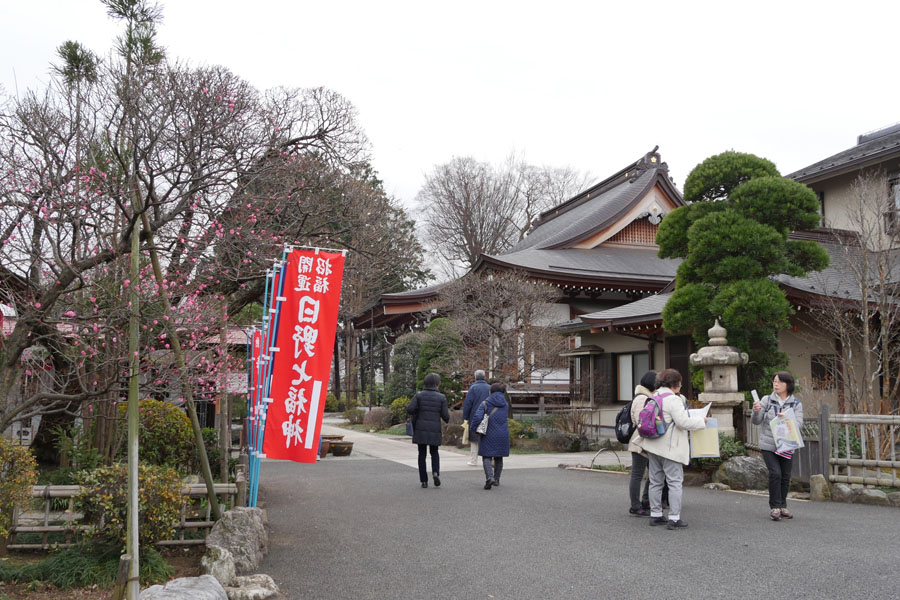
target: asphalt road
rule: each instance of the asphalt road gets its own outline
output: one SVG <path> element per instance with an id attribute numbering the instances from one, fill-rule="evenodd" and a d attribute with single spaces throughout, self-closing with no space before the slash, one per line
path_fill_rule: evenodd
<path id="1" fill-rule="evenodd" d="M 359 598 L 488 599 L 566 598 L 570 599 L 763 598 L 897 598 L 900 594 L 900 513 L 897 509 L 833 503 L 792 502 L 795 520 L 771 522 L 765 496 L 686 488 L 683 517 L 691 526 L 673 532 L 628 515 L 627 475 L 548 468 L 522 468 L 505 470 L 500 487 L 485 492 L 480 468 L 445 471 L 441 488 L 420 489 L 416 470 L 396 461 L 366 455 L 355 450 L 350 458 L 327 458 L 313 466 L 267 460 L 262 467 L 260 505 L 267 509 L 270 526 L 269 553 L 258 570 L 273 576 L 287 599 Z M 513 456 L 506 461 L 525 463 L 528 457 Z"/>

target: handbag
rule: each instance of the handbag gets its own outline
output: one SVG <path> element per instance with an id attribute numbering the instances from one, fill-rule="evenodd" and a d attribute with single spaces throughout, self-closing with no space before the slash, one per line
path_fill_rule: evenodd
<path id="1" fill-rule="evenodd" d="M 408 419 L 406 423 L 406 435 L 409 436 L 413 436 L 414 431 L 413 424 L 411 419 Z"/>
<path id="2" fill-rule="evenodd" d="M 488 427 L 489 417 L 493 415 L 497 411 L 499 407 L 495 407 L 489 414 L 485 413 L 483 418 L 476 430 L 479 435 L 485 435 L 487 431 Z M 485 407 L 486 410 L 486 403 L 482 403 Z"/>

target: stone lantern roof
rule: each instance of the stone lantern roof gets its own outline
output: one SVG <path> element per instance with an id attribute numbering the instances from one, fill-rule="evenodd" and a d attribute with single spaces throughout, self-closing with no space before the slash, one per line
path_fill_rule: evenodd
<path id="1" fill-rule="evenodd" d="M 728 365 L 737 366 L 746 364 L 749 360 L 748 354 L 739 351 L 736 347 L 728 346 L 726 337 L 727 331 L 716 319 L 714 326 L 708 330 L 709 345 L 699 349 L 697 353 L 691 354 L 689 358 L 690 363 L 695 366 L 724 366 Z"/>

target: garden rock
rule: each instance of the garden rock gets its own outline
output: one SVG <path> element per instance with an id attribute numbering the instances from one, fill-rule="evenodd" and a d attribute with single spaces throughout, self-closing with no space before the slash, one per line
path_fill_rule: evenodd
<path id="1" fill-rule="evenodd" d="M 841 483 L 837 483 L 832 486 L 831 495 L 833 501 L 842 502 L 852 502 L 854 493 L 852 489 L 847 484 Z"/>
<path id="2" fill-rule="evenodd" d="M 815 474 L 810 477 L 810 501 L 823 501 L 831 499 L 831 491 L 829 483 L 823 474 Z"/>
<path id="3" fill-rule="evenodd" d="M 863 489 L 859 494 L 854 496 L 854 502 L 865 504 L 884 506 L 889 506 L 890 502 L 887 497 L 886 493 L 880 490 L 874 489 Z"/>
<path id="4" fill-rule="evenodd" d="M 738 490 L 763 489 L 768 489 L 768 473 L 762 458 L 750 456 L 735 456 L 723 462 L 713 475 L 712 480 L 718 483 L 722 483 Z"/>
<path id="5" fill-rule="evenodd" d="M 234 579 L 231 586 L 225 588 L 229 600 L 267 600 L 281 597 L 277 586 L 270 576 L 265 574 L 257 574 L 248 576 L 239 576 Z"/>
<path id="6" fill-rule="evenodd" d="M 709 483 L 705 483 L 702 487 L 706 489 L 710 489 L 720 491 L 726 491 L 732 489 L 727 485 L 722 483 L 714 482 Z"/>
<path id="7" fill-rule="evenodd" d="M 227 600 L 228 596 L 220 583 L 212 575 L 203 575 L 199 577 L 191 577 L 175 579 L 163 585 L 154 585 L 142 591 L 139 596 L 139 600 Z"/>
<path id="8" fill-rule="evenodd" d="M 214 545 L 228 550 L 233 556 L 235 567 L 237 573 L 246 573 L 254 571 L 267 551 L 268 537 L 265 527 L 263 511 L 259 508 L 237 507 L 224 513 L 221 519 L 215 523 L 207 539 L 207 545 Z"/>
<path id="9" fill-rule="evenodd" d="M 206 552 L 201 559 L 201 573 L 211 575 L 217 579 L 223 586 L 228 586 L 235 577 L 236 571 L 233 555 L 227 549 L 212 545 L 208 545 Z"/>
<path id="10" fill-rule="evenodd" d="M 888 499 L 894 507 L 900 507 L 900 492 L 894 492 L 887 495 Z"/>

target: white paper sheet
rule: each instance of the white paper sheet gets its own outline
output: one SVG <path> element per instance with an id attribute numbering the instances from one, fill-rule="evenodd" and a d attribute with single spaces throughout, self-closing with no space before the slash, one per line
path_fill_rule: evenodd
<path id="1" fill-rule="evenodd" d="M 691 417 L 703 417 L 703 418 L 707 417 L 712 403 L 708 403 L 705 407 L 698 409 L 688 409 L 688 415 Z"/>

